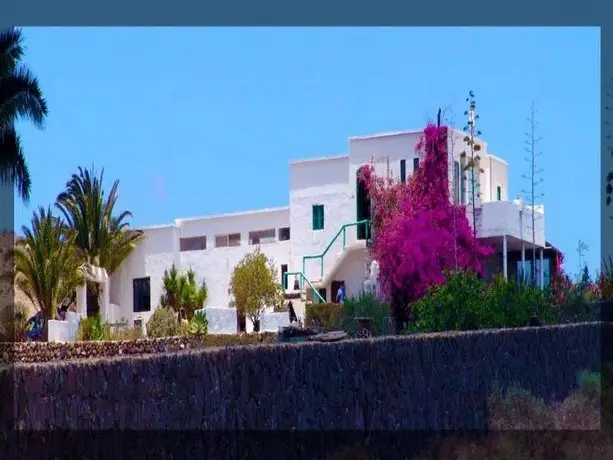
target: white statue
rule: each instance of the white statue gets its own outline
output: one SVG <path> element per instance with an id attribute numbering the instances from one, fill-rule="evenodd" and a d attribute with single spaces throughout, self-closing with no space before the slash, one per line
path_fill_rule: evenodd
<path id="1" fill-rule="evenodd" d="M 373 260 L 370 265 L 370 272 L 369 276 L 364 283 L 364 291 L 372 293 L 378 296 L 379 288 L 378 278 L 379 274 L 379 265 L 377 261 Z"/>

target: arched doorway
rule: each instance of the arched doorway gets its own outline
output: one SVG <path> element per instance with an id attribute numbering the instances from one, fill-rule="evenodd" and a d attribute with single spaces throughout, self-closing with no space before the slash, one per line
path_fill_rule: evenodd
<path id="1" fill-rule="evenodd" d="M 363 165 L 356 173 L 356 217 L 357 221 L 367 220 L 371 220 L 371 203 L 364 183 L 359 179 L 364 167 Z M 357 229 L 357 236 L 358 240 L 363 240 L 367 239 L 369 231 L 368 225 L 359 225 Z"/>

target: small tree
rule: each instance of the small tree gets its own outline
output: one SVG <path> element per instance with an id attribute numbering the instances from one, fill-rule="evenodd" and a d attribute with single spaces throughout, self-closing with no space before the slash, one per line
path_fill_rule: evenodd
<path id="1" fill-rule="evenodd" d="M 195 272 L 191 269 L 184 273 L 179 273 L 174 263 L 170 269 L 165 270 L 163 278 L 163 293 L 160 298 L 160 305 L 164 307 L 171 307 L 176 311 L 180 311 L 181 307 L 185 310 L 187 318 L 190 319 L 196 310 L 203 308 L 208 296 L 208 290 L 204 280 L 199 286 L 196 281 Z"/>
<path id="2" fill-rule="evenodd" d="M 277 272 L 273 260 L 268 258 L 258 248 L 253 252 L 246 255 L 234 268 L 230 283 L 230 293 L 234 298 L 233 302 L 237 309 L 238 313 L 249 317 L 253 323 L 255 331 L 259 331 L 259 321 L 265 307 L 276 307 L 283 303 L 283 298 L 281 285 L 277 280 Z"/>

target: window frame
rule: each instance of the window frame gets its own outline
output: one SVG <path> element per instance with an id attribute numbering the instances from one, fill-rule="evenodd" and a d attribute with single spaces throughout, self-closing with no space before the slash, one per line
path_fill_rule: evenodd
<path id="1" fill-rule="evenodd" d="M 325 226 L 325 212 L 323 204 L 314 204 L 312 207 L 312 231 L 320 231 L 324 230 Z"/>
<path id="2" fill-rule="evenodd" d="M 151 311 L 151 276 L 145 277 L 133 278 L 133 313 L 143 313 Z M 147 307 L 141 307 L 137 301 L 138 296 L 139 292 L 139 289 L 137 289 L 137 284 L 141 282 L 146 282 L 148 286 L 148 297 L 149 299 Z"/>

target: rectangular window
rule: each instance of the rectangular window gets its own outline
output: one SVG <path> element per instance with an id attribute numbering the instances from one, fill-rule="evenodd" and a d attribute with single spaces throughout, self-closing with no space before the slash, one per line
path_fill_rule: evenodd
<path id="1" fill-rule="evenodd" d="M 285 290 L 287 290 L 288 286 L 288 282 L 286 274 L 288 271 L 288 266 L 287 264 L 283 264 L 282 266 L 281 264 L 281 274 L 282 288 Z"/>
<path id="2" fill-rule="evenodd" d="M 274 228 L 272 229 L 263 230 L 257 231 L 249 232 L 249 245 L 256 245 L 263 244 L 272 243 L 276 241 L 275 236 L 276 232 Z"/>
<path id="3" fill-rule="evenodd" d="M 191 251 L 206 250 L 206 236 L 200 236 L 198 237 L 180 238 L 180 251 L 183 252 L 187 251 Z"/>
<path id="4" fill-rule="evenodd" d="M 279 241 L 285 241 L 290 240 L 290 228 L 288 227 L 284 227 L 286 228 L 280 228 L 278 231 L 278 237 Z"/>
<path id="5" fill-rule="evenodd" d="M 324 230 L 324 205 L 313 205 L 312 212 L 312 230 Z"/>
<path id="6" fill-rule="evenodd" d="M 501 201 L 501 195 L 502 197 L 501 191 L 501 187 L 499 186 L 498 185 L 496 191 L 497 197 L 497 201 Z"/>
<path id="7" fill-rule="evenodd" d="M 215 248 L 226 247 L 233 247 L 240 246 L 240 240 L 241 236 L 239 232 L 234 234 L 224 235 L 217 235 L 215 238 Z"/>
<path id="8" fill-rule="evenodd" d="M 236 233 L 234 234 L 229 234 L 228 237 L 229 246 L 232 247 L 236 247 L 241 245 L 241 235 L 240 233 Z"/>
<path id="9" fill-rule="evenodd" d="M 457 204 L 460 202 L 460 165 L 458 161 L 454 161 L 453 166 L 453 179 L 452 177 L 453 191 L 454 203 Z"/>
<path id="10" fill-rule="evenodd" d="M 147 312 L 151 310 L 150 276 L 149 277 L 141 278 L 133 279 L 133 312 Z"/>
<path id="11" fill-rule="evenodd" d="M 321 288 L 317 290 L 319 291 L 318 292 L 323 299 L 327 302 L 327 291 L 325 288 Z M 314 300 L 314 303 L 320 303 L 321 301 L 322 300 L 318 298 L 320 297 L 316 297 Z"/>
<path id="12" fill-rule="evenodd" d="M 401 183 L 406 183 L 406 161 L 407 160 L 403 159 L 401 160 L 400 161 L 400 179 Z"/>
<path id="13" fill-rule="evenodd" d="M 413 161 L 413 173 L 415 173 L 419 168 L 419 162 L 420 164 L 419 158 L 414 158 Z"/>

